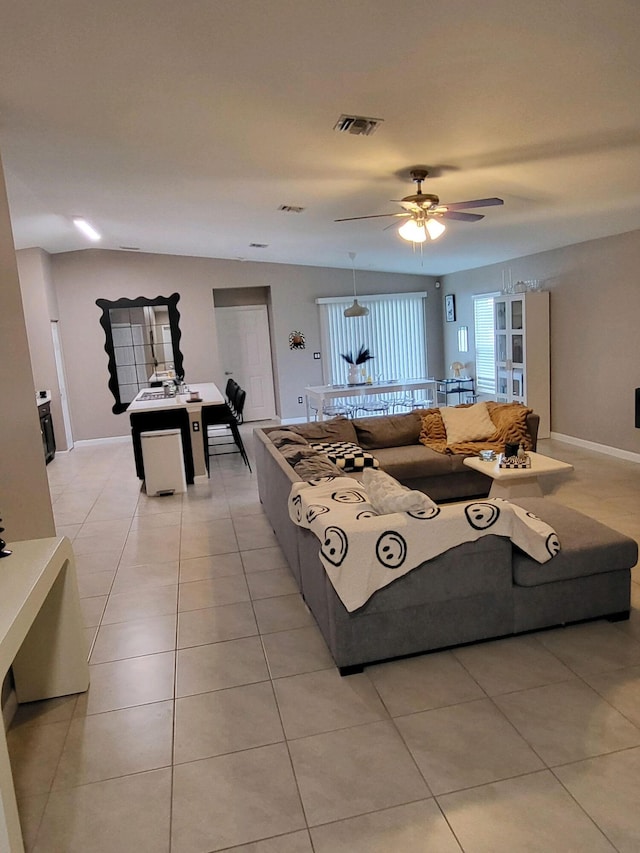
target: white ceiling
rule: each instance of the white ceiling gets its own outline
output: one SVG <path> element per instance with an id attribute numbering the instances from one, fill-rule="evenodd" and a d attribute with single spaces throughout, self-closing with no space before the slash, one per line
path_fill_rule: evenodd
<path id="1" fill-rule="evenodd" d="M 70 218 L 81 214 L 103 233 L 102 248 L 133 246 L 149 252 L 349 268 L 352 250 L 357 268 L 437 275 L 640 228 L 640 4 L 635 0 L 277 0 L 28 0 L 4 4 L 0 21 L 0 135 L 16 248 L 39 246 L 52 253 L 88 248 Z M 437 167 L 423 188 L 447 202 L 499 195 L 505 206 L 485 209 L 486 218 L 478 223 L 449 222 L 446 235 L 417 253 L 380 219 L 335 224 L 335 218 L 399 211 L 392 201 L 415 191 L 407 172 L 415 165 Z M 337 133 L 332 128 L 342 112 L 385 119 L 379 130 L 369 138 Z M 302 215 L 278 212 L 281 204 L 304 206 Z M 265 249 L 250 249 L 250 242 L 269 244 Z"/>

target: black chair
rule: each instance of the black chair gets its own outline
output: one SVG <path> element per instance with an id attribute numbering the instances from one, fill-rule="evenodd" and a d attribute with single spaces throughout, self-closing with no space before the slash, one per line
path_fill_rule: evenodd
<path id="1" fill-rule="evenodd" d="M 227 381 L 225 391 L 225 395 L 228 403 L 233 406 L 235 402 L 235 398 L 236 394 L 240 387 L 234 379 L 230 378 Z"/>
<path id="2" fill-rule="evenodd" d="M 238 386 L 233 403 L 231 408 L 238 424 L 243 424 L 243 413 L 246 397 L 246 392 Z"/>
<path id="3" fill-rule="evenodd" d="M 252 470 L 238 427 L 238 422 L 234 413 L 228 404 L 202 406 L 202 422 L 205 462 L 208 473 L 210 469 L 210 462 L 209 457 L 211 448 L 235 445 L 235 449 L 231 450 L 215 451 L 222 454 L 239 452 L 250 471 Z M 227 429 L 231 432 L 232 441 L 227 440 Z M 215 428 L 210 431 L 210 427 Z"/>

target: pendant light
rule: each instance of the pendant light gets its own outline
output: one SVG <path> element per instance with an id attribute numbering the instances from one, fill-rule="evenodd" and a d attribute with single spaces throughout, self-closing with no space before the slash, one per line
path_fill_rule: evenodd
<path id="1" fill-rule="evenodd" d="M 356 287 L 355 266 L 354 262 L 356 256 L 356 252 L 348 252 L 349 256 L 351 260 L 352 266 L 353 281 L 354 299 L 353 304 L 343 311 L 345 317 L 357 317 L 369 315 L 369 310 L 367 307 L 359 305 L 356 295 Z"/>

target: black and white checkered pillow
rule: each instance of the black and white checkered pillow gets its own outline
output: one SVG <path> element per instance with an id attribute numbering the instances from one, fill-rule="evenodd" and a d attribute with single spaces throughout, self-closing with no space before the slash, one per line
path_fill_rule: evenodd
<path id="1" fill-rule="evenodd" d="M 311 444 L 312 449 L 327 455 L 330 460 L 340 469 L 346 472 L 353 471 L 359 471 L 365 468 L 379 468 L 379 462 L 372 454 L 365 451 L 358 445 L 350 442 L 320 442 Z"/>

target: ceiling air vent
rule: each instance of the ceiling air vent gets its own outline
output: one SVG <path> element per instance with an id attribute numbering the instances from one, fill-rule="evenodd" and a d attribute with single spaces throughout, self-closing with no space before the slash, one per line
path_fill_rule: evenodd
<path id="1" fill-rule="evenodd" d="M 253 242 L 249 244 L 250 249 L 251 248 L 258 248 L 262 249 L 268 247 L 268 244 L 258 243 L 253 243 Z"/>
<path id="2" fill-rule="evenodd" d="M 303 212 L 305 208 L 300 206 L 290 205 L 286 205 L 284 204 L 279 206 L 278 210 L 284 212 L 290 213 L 294 213 L 298 214 Z"/>
<path id="3" fill-rule="evenodd" d="M 355 135 L 363 135 L 368 136 L 375 132 L 384 119 L 371 118 L 360 116 L 346 115 L 342 114 L 334 126 L 333 130 L 343 133 L 349 133 Z"/>

